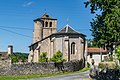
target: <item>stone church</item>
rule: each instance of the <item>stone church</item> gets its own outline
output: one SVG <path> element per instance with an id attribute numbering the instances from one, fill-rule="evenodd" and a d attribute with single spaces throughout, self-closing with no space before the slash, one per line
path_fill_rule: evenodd
<path id="1" fill-rule="evenodd" d="M 28 62 L 38 62 L 39 58 L 39 55 L 43 52 L 47 52 L 47 56 L 49 60 L 53 55 L 54 54 L 59 50 L 63 53 L 63 59 L 65 59 L 67 61 L 76 60 L 80 60 L 85 58 L 86 46 L 86 41 L 85 37 L 86 37 L 85 35 L 74 30 L 71 26 L 67 25 L 66 25 L 59 30 L 58 31 L 56 27 L 57 25 L 57 19 L 55 19 L 50 16 L 46 13 L 40 18 L 38 18 L 34 20 L 34 26 L 33 37 L 33 41 L 31 45 L 29 46 L 30 50 L 30 53 L 28 57 Z"/>

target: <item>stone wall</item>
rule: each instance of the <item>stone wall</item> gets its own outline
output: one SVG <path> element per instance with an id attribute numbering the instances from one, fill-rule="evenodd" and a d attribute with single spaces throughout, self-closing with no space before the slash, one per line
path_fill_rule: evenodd
<path id="1" fill-rule="evenodd" d="M 0 60 L 0 67 L 6 67 L 11 65 L 11 60 L 9 59 L 5 60 Z"/>
<path id="2" fill-rule="evenodd" d="M 104 69 L 102 70 L 98 73 L 98 74 L 93 77 L 93 80 L 120 80 L 120 69 Z"/>
<path id="3" fill-rule="evenodd" d="M 52 73 L 56 73 L 64 71 L 63 72 L 65 71 L 70 72 L 77 71 L 83 68 L 84 67 L 82 59 L 81 61 L 74 61 L 62 63 L 54 63 L 50 62 L 42 63 L 27 63 L 15 64 L 7 65 L 9 66 L 0 67 L 0 75 L 21 75 L 36 74 L 45 74 L 48 73 L 46 74 Z"/>

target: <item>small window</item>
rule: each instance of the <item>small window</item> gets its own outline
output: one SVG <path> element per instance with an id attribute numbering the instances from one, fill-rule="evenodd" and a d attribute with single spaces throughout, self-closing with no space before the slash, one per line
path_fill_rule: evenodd
<path id="1" fill-rule="evenodd" d="M 46 17 L 49 17 L 49 15 L 46 15 Z"/>
<path id="2" fill-rule="evenodd" d="M 74 41 L 71 45 L 71 54 L 75 54 L 75 44 Z"/>
<path id="3" fill-rule="evenodd" d="M 48 22 L 45 22 L 45 27 L 48 27 Z"/>
<path id="4" fill-rule="evenodd" d="M 52 22 L 50 22 L 50 27 L 52 27 Z"/>
<path id="5" fill-rule="evenodd" d="M 90 53 L 90 58 L 92 58 L 92 53 Z"/>
<path id="6" fill-rule="evenodd" d="M 44 28 L 44 21 L 42 23 Z"/>

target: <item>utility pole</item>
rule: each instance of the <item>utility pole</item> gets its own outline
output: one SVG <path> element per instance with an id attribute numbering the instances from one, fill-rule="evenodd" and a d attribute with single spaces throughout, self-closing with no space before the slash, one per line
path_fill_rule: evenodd
<path id="1" fill-rule="evenodd" d="M 101 61 L 102 63 L 102 55 L 101 48 L 100 46 L 100 51 Z"/>

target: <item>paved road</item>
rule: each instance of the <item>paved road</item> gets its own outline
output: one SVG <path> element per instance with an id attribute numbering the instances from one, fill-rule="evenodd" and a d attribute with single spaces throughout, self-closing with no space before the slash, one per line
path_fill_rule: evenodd
<path id="1" fill-rule="evenodd" d="M 60 76 L 47 77 L 43 78 L 29 79 L 30 80 L 89 80 L 89 74 L 88 76 L 89 72 L 90 71 L 86 71 L 86 72 L 77 73 L 64 75 Z"/>

